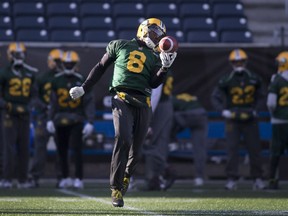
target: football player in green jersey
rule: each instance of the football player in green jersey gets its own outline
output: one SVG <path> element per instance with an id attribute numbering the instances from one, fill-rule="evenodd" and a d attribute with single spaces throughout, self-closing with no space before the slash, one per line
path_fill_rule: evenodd
<path id="1" fill-rule="evenodd" d="M 207 112 L 201 104 L 196 96 L 191 95 L 187 93 L 181 93 L 173 96 L 174 120 L 173 126 L 171 132 L 171 136 L 172 140 L 177 141 L 176 134 L 188 127 L 191 132 L 191 139 L 193 147 L 193 161 L 195 169 L 195 173 L 194 186 L 201 186 L 204 184 L 206 165 L 207 152 L 206 151 L 207 144 L 208 124 L 208 119 Z"/>
<path id="2" fill-rule="evenodd" d="M 47 72 L 41 73 L 36 77 L 36 83 L 38 91 L 38 95 L 39 99 L 34 105 L 35 115 L 35 125 L 34 146 L 35 150 L 30 169 L 29 170 L 29 175 L 30 181 L 34 187 L 39 187 L 39 182 L 38 184 L 39 179 L 43 174 L 45 167 L 46 158 L 47 152 L 46 146 L 51 135 L 46 129 L 47 115 L 47 111 L 50 100 L 51 86 L 51 82 L 54 77 L 56 73 L 60 72 L 62 69 L 62 64 L 61 59 L 63 55 L 63 51 L 59 49 L 52 49 L 48 55 L 47 64 L 49 69 Z"/>
<path id="3" fill-rule="evenodd" d="M 267 106 L 269 110 L 271 115 L 272 131 L 272 140 L 270 149 L 271 153 L 270 159 L 269 182 L 268 189 L 278 189 L 278 181 L 279 181 L 277 173 L 279 162 L 281 156 L 288 147 L 288 103 L 287 99 L 288 91 L 288 52 L 284 51 L 279 54 L 276 59 L 278 66 L 278 73 L 273 75 L 269 87 L 267 101 Z"/>
<path id="4" fill-rule="evenodd" d="M 3 171 L 3 175 L 4 181 L 1 186 L 5 188 L 12 188 L 12 180 L 14 176 L 14 169 L 16 165 L 18 169 L 17 179 L 18 181 L 17 188 L 26 188 L 30 187 L 28 180 L 27 182 L 28 174 L 29 151 L 30 135 L 30 111 L 29 104 L 31 101 L 32 97 L 36 96 L 34 85 L 35 73 L 36 69 L 29 66 L 25 63 L 26 48 L 23 43 L 16 43 L 14 42 L 9 44 L 7 52 L 10 64 L 0 72 L 1 106 L 4 110 L 3 121 L 3 137 L 4 145 L 3 154 L 4 158 Z"/>
<path id="5" fill-rule="evenodd" d="M 48 132 L 55 133 L 55 139 L 61 172 L 61 179 L 58 186 L 60 188 L 75 187 L 73 188 L 80 189 L 84 187 L 83 178 L 83 161 L 82 157 L 83 137 L 91 135 L 94 130 L 94 124 L 93 126 L 95 110 L 92 94 L 88 92 L 83 98 L 79 98 L 75 100 L 72 100 L 69 95 L 69 91 L 72 86 L 79 85 L 84 81 L 82 75 L 77 72 L 80 61 L 78 54 L 74 51 L 66 51 L 63 55 L 62 60 L 63 68 L 62 72 L 55 74 L 54 78 L 51 83 L 51 90 L 50 105 L 48 111 L 48 121 L 46 125 Z M 75 173 L 73 182 L 70 177 L 69 162 L 69 149 L 73 150 L 74 156 Z"/>
<path id="6" fill-rule="evenodd" d="M 152 90 L 151 101 L 152 111 L 153 115 L 147 135 L 144 146 L 143 151 L 145 158 L 145 174 L 146 186 L 143 190 L 166 190 L 172 186 L 175 180 L 175 175 L 172 171 L 168 164 L 168 145 L 170 138 L 170 134 L 172 126 L 173 120 L 173 110 L 172 99 L 173 83 L 174 79 L 171 70 L 167 75 L 165 81 L 157 88 Z"/>
<path id="7" fill-rule="evenodd" d="M 3 115 L 1 110 L 2 108 L 0 103 L 0 122 L 1 120 L 0 125 L 0 149 L 3 149 L 3 131 L 2 127 L 3 123 L 1 122 L 3 122 L 2 117 Z M 2 187 L 3 179 L 3 151 L 0 151 L 0 187 Z M 2 57 L 1 54 L 0 57 Z M 1 104 L 1 100 L 0 102 Z"/>
<path id="8" fill-rule="evenodd" d="M 120 39 L 111 41 L 106 48 L 106 52 L 102 58 L 91 71 L 86 80 L 81 86 L 74 87 L 70 90 L 70 94 L 73 99 L 79 98 L 96 83 L 97 83 L 110 64 L 114 63 L 114 70 L 111 84 L 109 89 L 112 95 L 112 104 L 113 118 L 115 130 L 115 143 L 111 161 L 110 180 L 110 185 L 112 192 L 112 204 L 116 207 L 124 207 L 123 197 L 129 185 L 130 178 L 134 171 L 139 158 L 140 152 L 150 121 L 151 114 L 150 99 L 152 88 L 156 88 L 164 81 L 168 69 L 172 64 L 178 53 L 165 53 L 161 52 L 160 55 L 153 51 L 157 49 L 160 40 L 166 35 L 166 28 L 164 24 L 161 20 L 155 18 L 151 18 L 144 21 L 139 25 L 137 33 L 137 38 L 130 40 L 124 40 Z"/>
<path id="9" fill-rule="evenodd" d="M 259 101 L 263 98 L 262 79 L 257 74 L 250 71 L 246 68 L 248 57 L 245 51 L 241 49 L 234 49 L 229 56 L 229 61 L 233 67 L 233 71 L 224 75 L 219 81 L 212 94 L 212 103 L 217 111 L 221 111 L 226 121 L 226 134 L 228 158 L 226 169 L 228 180 L 225 189 L 232 190 L 237 188 L 238 173 L 239 147 L 242 139 L 249 153 L 250 165 L 250 173 L 254 181 L 253 188 L 256 189 L 264 189 L 265 186 L 262 179 L 262 165 L 260 153 L 261 152 L 260 139 L 256 111 Z"/>

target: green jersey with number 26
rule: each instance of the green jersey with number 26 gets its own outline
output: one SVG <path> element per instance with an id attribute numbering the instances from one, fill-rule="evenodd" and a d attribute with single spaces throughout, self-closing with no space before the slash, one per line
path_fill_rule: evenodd
<path id="1" fill-rule="evenodd" d="M 115 40 L 110 42 L 107 47 L 106 50 L 109 56 L 115 59 L 114 71 L 112 81 L 110 87 L 110 91 L 115 91 L 115 89 L 119 88 L 123 89 L 124 88 L 135 90 L 140 92 L 147 96 L 151 96 L 151 90 L 150 81 L 154 72 L 156 67 L 161 68 L 161 62 L 159 58 L 159 55 L 152 50 L 148 48 L 139 46 L 139 45 L 135 39 L 129 40 Z"/>
<path id="2" fill-rule="evenodd" d="M 276 108 L 273 113 L 273 117 L 281 119 L 288 119 L 288 81 L 279 74 L 275 74 L 273 77 L 271 82 L 269 86 L 269 93 L 273 93 L 277 95 L 278 99 Z"/>

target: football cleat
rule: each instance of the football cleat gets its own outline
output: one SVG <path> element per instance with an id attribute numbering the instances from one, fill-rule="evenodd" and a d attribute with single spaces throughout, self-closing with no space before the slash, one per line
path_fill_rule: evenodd
<path id="1" fill-rule="evenodd" d="M 32 188 L 38 188 L 39 186 L 39 182 L 38 178 L 33 177 L 29 177 L 28 180 L 28 181 L 31 185 Z"/>
<path id="2" fill-rule="evenodd" d="M 78 178 L 76 178 L 73 183 L 73 187 L 76 189 L 83 189 L 84 187 L 84 185 L 83 181 Z"/>
<path id="3" fill-rule="evenodd" d="M 204 181 L 203 178 L 198 177 L 194 179 L 194 186 L 199 187 L 204 185 Z"/>
<path id="4" fill-rule="evenodd" d="M 20 182 L 22 183 L 18 182 L 17 185 L 17 189 L 26 189 L 33 188 L 34 185 L 30 182 L 28 181 L 24 182 Z"/>
<path id="5" fill-rule="evenodd" d="M 73 183 L 72 179 L 70 178 L 63 178 L 65 179 L 61 179 L 61 181 L 59 183 L 58 187 L 64 189 L 70 187 L 72 187 Z"/>
<path id="6" fill-rule="evenodd" d="M 123 182 L 123 187 L 121 191 L 123 196 L 125 195 L 129 187 L 130 182 L 130 178 L 126 177 L 124 177 Z"/>
<path id="7" fill-rule="evenodd" d="M 13 187 L 13 186 L 12 182 L 7 180 L 3 180 L 1 186 L 2 188 L 6 188 L 9 189 Z"/>
<path id="8" fill-rule="evenodd" d="M 123 207 L 124 205 L 123 196 L 120 190 L 114 189 L 112 189 L 111 197 L 112 199 L 112 205 L 115 207 Z"/>
<path id="9" fill-rule="evenodd" d="M 256 178 L 258 179 L 255 179 L 253 186 L 253 190 L 261 190 L 265 189 L 266 185 L 265 184 L 261 178 Z"/>

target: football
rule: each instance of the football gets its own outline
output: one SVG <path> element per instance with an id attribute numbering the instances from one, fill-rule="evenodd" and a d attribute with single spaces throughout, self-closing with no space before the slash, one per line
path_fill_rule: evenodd
<path id="1" fill-rule="evenodd" d="M 177 51 L 178 49 L 178 43 L 176 39 L 174 37 L 170 36 L 165 36 L 165 37 L 161 39 L 159 43 L 159 47 L 160 51 L 168 53 L 172 53 Z"/>

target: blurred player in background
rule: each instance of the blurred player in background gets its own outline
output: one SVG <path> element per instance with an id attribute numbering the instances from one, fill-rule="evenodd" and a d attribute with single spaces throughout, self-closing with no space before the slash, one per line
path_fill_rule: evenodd
<path id="1" fill-rule="evenodd" d="M 264 94 L 262 86 L 262 79 L 256 74 L 250 71 L 246 67 L 248 57 L 245 51 L 241 49 L 234 49 L 229 56 L 229 61 L 233 67 L 233 71 L 224 75 L 219 81 L 212 94 L 212 103 L 217 111 L 221 112 L 226 121 L 226 135 L 228 159 L 227 163 L 226 172 L 228 179 L 226 186 L 225 184 L 225 189 L 232 190 L 237 188 L 237 181 L 239 177 L 239 171 L 238 167 L 239 159 L 239 147 L 242 139 L 249 153 L 250 171 L 251 176 L 254 181 L 253 189 L 264 189 L 265 186 L 262 179 L 262 173 L 261 149 L 257 115 L 256 108 Z"/>
<path id="2" fill-rule="evenodd" d="M 41 73 L 36 77 L 36 83 L 38 91 L 38 95 L 39 99 L 34 105 L 35 117 L 34 121 L 35 123 L 34 148 L 34 154 L 29 172 L 29 177 L 30 181 L 35 187 L 39 187 L 39 178 L 43 175 L 45 167 L 47 151 L 46 147 L 49 139 L 51 135 L 46 128 L 48 107 L 50 100 L 51 86 L 51 82 L 54 77 L 56 73 L 62 71 L 62 64 L 61 59 L 63 55 L 63 51 L 59 49 L 52 49 L 48 55 L 47 63 L 49 71 Z"/>
<path id="3" fill-rule="evenodd" d="M 3 107 L 0 106 L 0 187 L 2 182 L 3 176 L 3 137 L 2 133 L 3 129 L 2 127 L 3 123 L 2 116 L 3 116 L 2 111 Z M 0 68 L 2 68 L 1 64 L 0 66 L 1 66 Z M 0 57 L 2 57 L 1 55 Z"/>
<path id="4" fill-rule="evenodd" d="M 142 22 L 139 27 L 137 33 L 137 38 L 130 40 L 115 40 L 110 42 L 106 48 L 106 52 L 102 58 L 91 71 L 85 82 L 80 86 L 75 87 L 70 90 L 70 94 L 72 98 L 77 99 L 92 88 L 99 80 L 109 66 L 114 63 L 114 70 L 111 84 L 109 89 L 112 95 L 112 108 L 115 133 L 115 143 L 111 161 L 110 180 L 112 203 L 114 207 L 124 207 L 123 196 L 126 192 L 129 186 L 130 178 L 134 172 L 139 158 L 143 142 L 145 138 L 150 121 L 151 113 L 150 97 L 152 88 L 156 88 L 162 83 L 166 76 L 168 69 L 172 64 L 178 53 L 161 53 L 160 57 L 152 50 L 157 48 L 159 42 L 166 34 L 166 28 L 160 19 L 151 18 Z"/>
<path id="5" fill-rule="evenodd" d="M 25 63 L 26 51 L 26 46 L 22 43 L 13 43 L 15 42 L 9 44 L 7 52 L 10 65 L 2 70 L 0 73 L 0 81 L 1 95 L 0 102 L 1 106 L 4 110 L 3 115 L 3 139 L 4 143 L 3 154 L 3 177 L 4 179 L 1 185 L 4 188 L 10 188 L 14 185 L 12 181 L 15 173 L 15 169 L 17 166 L 17 181 L 18 179 L 17 188 L 27 188 L 31 187 L 28 181 L 29 146 L 30 140 L 30 112 L 31 112 L 29 104 L 34 96 L 36 97 L 34 82 L 36 69 L 30 66 Z"/>
<path id="6" fill-rule="evenodd" d="M 80 61 L 78 54 L 74 51 L 66 51 L 63 55 L 62 60 L 63 70 L 55 75 L 52 81 L 51 89 L 50 106 L 48 112 L 48 121 L 46 126 L 49 133 L 55 133 L 55 139 L 59 160 L 62 178 L 58 186 L 60 188 L 64 188 L 73 187 L 77 189 L 80 189 L 84 187 L 83 178 L 83 159 L 82 155 L 83 141 L 83 136 L 89 136 L 94 130 L 93 122 L 94 122 L 95 109 L 92 95 L 88 91 L 85 97 L 72 100 L 69 95 L 69 91 L 71 87 L 80 85 L 84 80 L 82 76 L 78 73 L 78 69 Z M 71 178 L 69 164 L 69 151 L 71 148 L 74 158 L 75 172 L 74 179 Z"/>
<path id="7" fill-rule="evenodd" d="M 288 91 L 288 52 L 284 51 L 279 54 L 276 59 L 278 66 L 278 70 L 277 74 L 273 75 L 271 79 L 267 101 L 267 106 L 269 110 L 271 115 L 272 131 L 272 140 L 270 149 L 271 153 L 270 160 L 269 176 L 269 180 L 268 189 L 278 189 L 278 184 L 279 180 L 278 171 L 280 158 L 283 154 L 288 148 L 288 103 L 287 99 Z"/>
<path id="8" fill-rule="evenodd" d="M 191 140 L 193 147 L 193 160 L 195 168 L 194 186 L 201 186 L 204 184 L 205 176 L 207 152 L 206 153 L 208 126 L 208 119 L 206 111 L 200 103 L 197 97 L 186 93 L 182 93 L 174 96 L 173 97 L 174 119 L 172 128 L 171 133 L 172 140 L 177 142 L 177 134 L 186 128 L 189 128 L 192 137 Z"/>
<path id="9" fill-rule="evenodd" d="M 144 150 L 143 152 L 145 157 L 145 172 L 146 186 L 145 190 L 166 190 L 171 187 L 174 182 L 175 178 L 175 173 L 172 172 L 168 164 L 168 146 L 170 139 L 170 134 L 173 121 L 173 108 L 172 101 L 173 79 L 172 72 L 169 72 L 164 83 L 157 88 L 152 90 L 151 102 L 152 108 L 152 119 L 147 135 L 147 140 L 145 141 Z"/>

